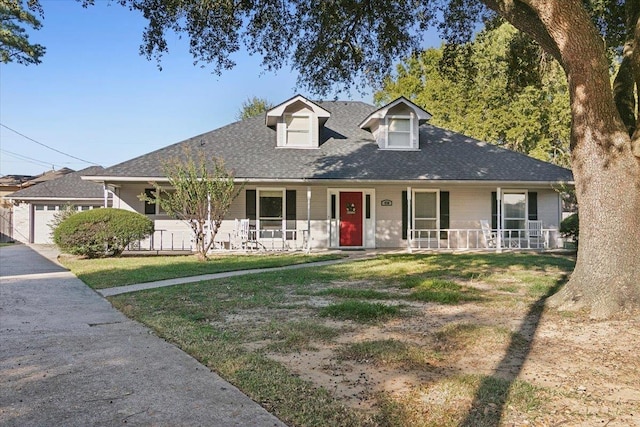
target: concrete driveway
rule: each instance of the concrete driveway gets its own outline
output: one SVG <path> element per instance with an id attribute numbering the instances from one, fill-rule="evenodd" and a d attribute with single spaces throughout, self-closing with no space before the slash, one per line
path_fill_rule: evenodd
<path id="1" fill-rule="evenodd" d="M 127 318 L 73 275 L 24 244 L 0 248 L 0 426 L 97 426 L 126 425 L 159 426 L 285 426 L 281 422 L 238 390 L 176 347 L 159 338 L 147 328 Z"/>

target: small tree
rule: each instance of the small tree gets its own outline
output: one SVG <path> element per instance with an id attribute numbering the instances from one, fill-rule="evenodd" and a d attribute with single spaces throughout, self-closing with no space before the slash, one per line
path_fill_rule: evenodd
<path id="1" fill-rule="evenodd" d="M 197 252 L 201 260 L 207 259 L 207 254 L 213 244 L 216 235 L 231 204 L 241 191 L 235 184 L 233 174 L 226 169 L 222 160 L 214 158 L 209 163 L 202 153 L 196 156 L 186 149 L 184 158 L 177 157 L 163 163 L 163 168 L 169 182 L 168 187 L 162 187 L 156 183 L 152 183 L 155 189 L 150 196 L 143 194 L 139 195 L 139 199 L 151 203 L 156 203 L 170 216 L 188 223 L 193 233 Z"/>

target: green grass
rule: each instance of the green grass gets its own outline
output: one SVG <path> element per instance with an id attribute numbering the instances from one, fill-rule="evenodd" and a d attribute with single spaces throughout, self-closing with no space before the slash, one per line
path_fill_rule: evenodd
<path id="1" fill-rule="evenodd" d="M 373 362 L 377 365 L 386 366 L 401 367 L 407 369 L 417 369 L 422 370 L 429 369 L 431 361 L 435 359 L 435 354 L 429 352 L 413 344 L 393 339 L 364 341 L 345 345 L 338 351 L 338 358 L 341 360 L 350 360 L 358 362 L 367 363 Z"/>
<path id="2" fill-rule="evenodd" d="M 478 300 L 480 292 L 472 288 L 462 286 L 450 280 L 434 279 L 428 279 L 424 280 L 420 280 L 416 283 L 410 285 L 414 289 L 408 299 L 424 302 L 434 302 L 442 304 L 457 304 L 463 301 L 471 301 Z"/>
<path id="3" fill-rule="evenodd" d="M 14 244 L 15 243 L 5 242 L 0 242 L 0 248 L 9 246 L 13 246 Z"/>
<path id="4" fill-rule="evenodd" d="M 346 301 L 340 303 L 334 304 L 324 307 L 319 310 L 319 315 L 323 317 L 329 317 L 341 320 L 352 320 L 358 322 L 374 322 L 387 320 L 400 315 L 401 311 L 399 307 L 387 305 L 380 303 L 373 303 L 358 301 Z"/>
<path id="5" fill-rule="evenodd" d="M 149 290 L 112 297 L 110 301 L 128 316 L 148 325 L 160 336 L 180 347 L 239 388 L 289 425 L 304 426 L 436 426 L 459 425 L 465 420 L 478 425 L 496 425 L 500 421 L 495 408 L 500 408 L 507 413 L 537 411 L 545 392 L 526 383 L 479 375 L 461 375 L 455 366 L 460 357 L 493 353 L 515 345 L 517 351 L 526 349 L 527 341 L 512 329 L 472 320 L 474 309 L 490 318 L 492 310 L 503 310 L 508 300 L 523 314 L 543 295 L 564 279 L 573 266 L 572 258 L 525 254 L 408 254 L 386 256 L 353 262 L 293 270 L 282 270 Z M 341 381 L 340 368 L 348 365 L 357 370 L 399 371 L 408 378 L 429 378 L 399 395 L 379 394 L 367 411 L 345 406 L 345 396 L 334 395 L 332 387 L 320 388 L 276 361 L 304 357 L 311 354 L 321 348 L 337 382 Z M 426 301 L 441 304 L 458 304 L 461 315 L 467 313 L 461 303 L 473 309 L 468 316 L 439 317 L 445 326 L 431 326 L 418 317 L 420 304 Z M 128 281 L 132 275 L 126 272 L 110 279 Z M 402 330 L 405 321 L 425 328 Z M 154 269 L 153 265 L 139 265 L 131 270 Z M 497 291 L 506 287 L 514 292 L 509 295 Z M 393 334 L 378 339 L 385 328 Z M 346 326 L 334 320 L 354 320 Z M 482 282 L 482 291 L 473 287 L 475 282 Z M 172 269 L 170 260 L 163 268 Z"/>
<path id="6" fill-rule="evenodd" d="M 206 261 L 199 261 L 195 255 L 181 256 L 127 257 L 100 259 L 82 259 L 66 256 L 60 258 L 61 263 L 88 285 L 94 289 L 99 289 L 176 278 L 232 271 L 276 267 L 337 259 L 342 258 L 341 254 L 331 254 L 310 255 L 302 254 L 276 254 L 262 255 L 252 254 L 250 255 L 225 255 L 211 258 Z"/>
<path id="7" fill-rule="evenodd" d="M 394 293 L 377 291 L 372 289 L 337 288 L 329 288 L 316 293 L 319 296 L 333 296 L 341 298 L 358 299 L 381 300 L 403 298 L 399 295 Z"/>

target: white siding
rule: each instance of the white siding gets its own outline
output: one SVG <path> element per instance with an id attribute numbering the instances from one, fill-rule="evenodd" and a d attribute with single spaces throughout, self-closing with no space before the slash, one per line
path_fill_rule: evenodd
<path id="1" fill-rule="evenodd" d="M 383 248 L 389 248 L 406 247 L 406 241 L 402 239 L 402 191 L 406 190 L 406 186 L 381 186 L 376 188 L 376 202 L 373 208 L 376 213 L 376 247 Z M 391 200 L 393 206 L 381 206 L 382 200 Z"/>
<path id="2" fill-rule="evenodd" d="M 489 186 L 466 186 L 452 185 L 448 186 L 426 185 L 422 186 L 412 185 L 413 190 L 433 190 L 448 191 L 450 195 L 450 229 L 465 229 L 480 230 L 480 220 L 491 221 L 491 194 L 497 188 Z M 372 198 L 372 214 L 375 219 L 375 246 L 379 248 L 405 248 L 407 243 L 402 237 L 402 192 L 407 190 L 407 185 L 384 185 L 375 187 L 375 193 Z M 253 190 L 263 188 L 285 188 L 289 190 L 296 190 L 296 226 L 299 231 L 296 242 L 288 241 L 290 247 L 302 247 L 303 231 L 307 229 L 307 185 L 288 185 L 266 183 L 259 186 L 254 185 L 246 186 L 232 205 L 216 238 L 220 242 L 228 242 L 230 235 L 234 230 L 236 219 L 246 218 L 246 197 L 245 190 Z M 321 249 L 329 247 L 328 231 L 329 209 L 328 188 L 339 191 L 339 187 L 311 185 L 311 221 L 310 244 L 313 249 Z M 183 241 L 190 240 L 190 229 L 187 224 L 174 220 L 162 215 L 151 215 L 157 230 L 155 238 L 157 243 L 159 230 L 163 230 L 162 242 L 165 249 L 168 245 L 181 246 Z M 548 189 L 529 189 L 538 193 L 538 218 L 542 220 L 545 228 L 558 228 L 560 214 L 557 192 Z M 122 208 L 144 212 L 144 203 L 137 198 L 149 184 L 124 185 L 117 193 L 113 206 Z M 450 241 L 451 247 L 464 247 L 467 236 L 458 237 Z M 391 206 L 382 206 L 382 200 L 391 200 Z M 359 186 L 349 186 L 349 191 L 358 191 Z M 477 233 L 471 232 L 471 239 L 475 241 Z M 363 191 L 373 187 L 367 186 L 360 186 Z"/>

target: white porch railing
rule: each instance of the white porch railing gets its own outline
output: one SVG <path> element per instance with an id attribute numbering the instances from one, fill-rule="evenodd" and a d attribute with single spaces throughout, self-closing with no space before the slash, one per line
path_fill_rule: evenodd
<path id="1" fill-rule="evenodd" d="M 126 248 L 127 251 L 166 251 L 170 252 L 187 251 L 191 251 L 194 249 L 192 233 L 188 232 L 177 232 L 159 229 L 161 230 L 155 230 L 153 234 L 146 239 L 133 241 Z"/>
<path id="2" fill-rule="evenodd" d="M 527 229 L 518 229 L 500 230 L 500 239 L 497 230 L 467 229 L 449 229 L 445 230 L 427 229 L 408 229 L 408 249 L 436 249 L 462 250 L 475 249 L 480 250 L 484 249 L 495 250 L 499 247 L 503 249 L 527 249 L 536 250 L 562 248 L 562 243 L 558 230 L 554 229 L 539 229 L 534 233 Z"/>

